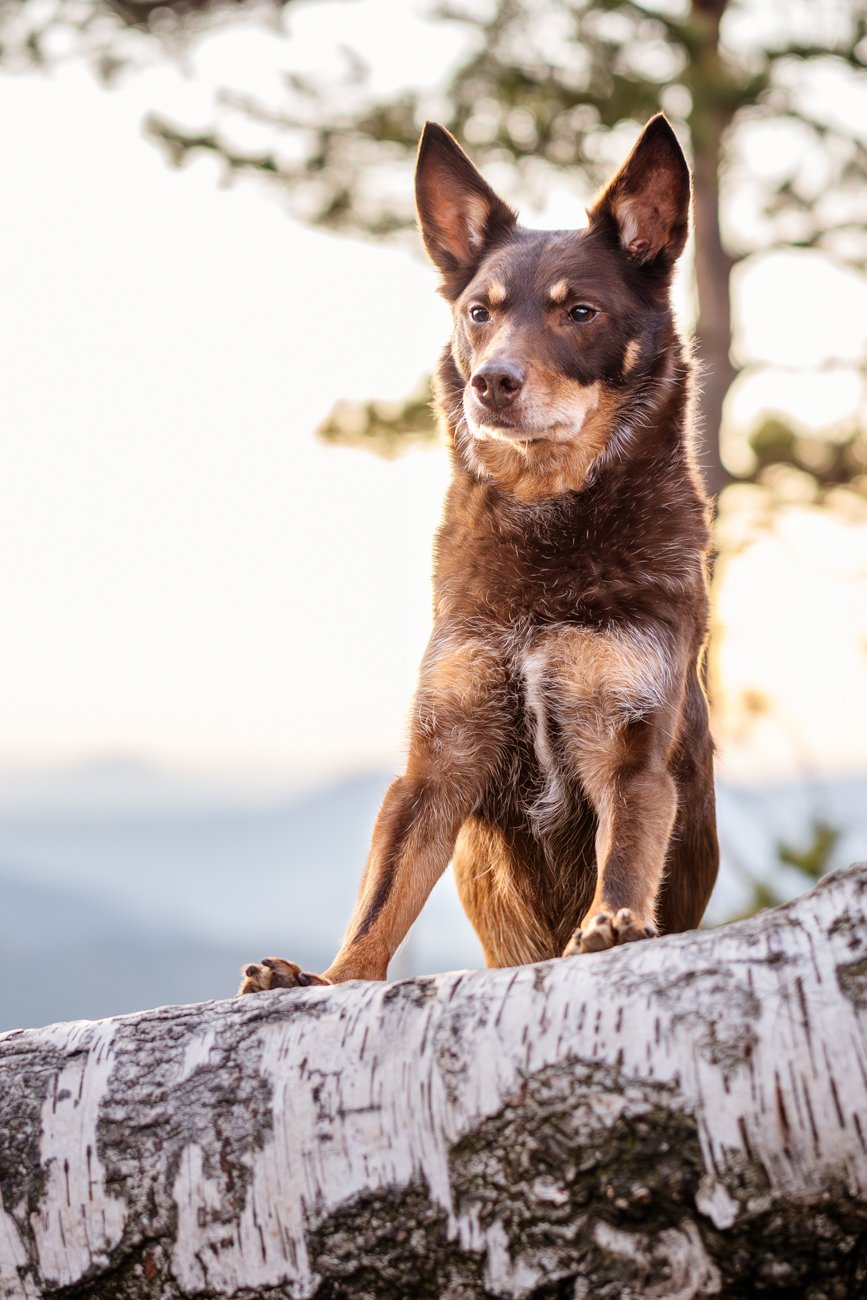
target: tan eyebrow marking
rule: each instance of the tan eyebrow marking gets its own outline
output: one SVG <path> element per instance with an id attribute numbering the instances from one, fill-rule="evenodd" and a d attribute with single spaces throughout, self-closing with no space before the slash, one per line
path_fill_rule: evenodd
<path id="1" fill-rule="evenodd" d="M 501 304 L 506 300 L 507 294 L 505 286 L 500 281 L 493 281 L 488 285 L 487 292 L 488 301 L 493 305 L 497 305 Z"/>
<path id="2" fill-rule="evenodd" d="M 623 370 L 625 374 L 630 373 L 634 367 L 638 359 L 641 349 L 641 345 L 639 340 L 631 340 L 628 344 L 625 351 L 623 365 Z"/>
<path id="3" fill-rule="evenodd" d="M 561 279 L 552 286 L 550 290 L 550 298 L 557 303 L 563 303 L 567 298 L 569 294 L 569 284 L 565 279 Z"/>

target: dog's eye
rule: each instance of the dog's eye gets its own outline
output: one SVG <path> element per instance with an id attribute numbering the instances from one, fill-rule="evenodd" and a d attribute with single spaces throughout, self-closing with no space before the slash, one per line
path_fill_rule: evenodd
<path id="1" fill-rule="evenodd" d="M 597 314 L 597 310 L 585 304 L 578 304 L 570 309 L 568 313 L 570 319 L 577 323 L 586 323 L 593 319 Z"/>
<path id="2" fill-rule="evenodd" d="M 470 318 L 476 323 L 485 323 L 491 320 L 489 311 L 483 306 L 477 305 L 470 308 Z"/>

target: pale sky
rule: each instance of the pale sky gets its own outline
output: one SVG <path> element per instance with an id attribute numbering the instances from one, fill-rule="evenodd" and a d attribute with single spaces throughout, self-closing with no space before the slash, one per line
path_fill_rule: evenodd
<path id="1" fill-rule="evenodd" d="M 0 677 L 1 761 L 62 763 L 107 753 L 132 754 L 180 769 L 260 769 L 308 776 L 400 762 L 404 723 L 429 622 L 430 542 L 448 475 L 443 450 L 413 451 L 394 461 L 319 444 L 312 431 L 338 398 L 401 397 L 429 369 L 448 331 L 448 312 L 435 293 L 436 276 L 418 256 L 304 230 L 254 183 L 220 192 L 211 163 L 172 173 L 139 129 L 155 83 L 144 78 L 108 95 L 82 69 L 70 65 L 57 74 L 0 81 L 0 170 L 4 179 L 0 273 L 0 345 L 3 355 L 0 514 L 0 599 L 6 616 Z M 719 650 L 729 696 L 753 688 L 768 695 L 786 721 L 724 738 L 724 758 L 734 772 L 787 772 L 808 763 L 821 769 L 867 767 L 867 620 L 867 527 L 801 509 L 779 531 L 732 564 L 722 598 L 727 629 Z M 813 285 L 770 263 L 743 286 L 741 328 L 798 365 L 857 333 L 863 349 L 867 313 L 863 286 L 824 281 L 822 319 L 802 320 Z M 772 393 L 809 420 L 816 387 L 788 374 Z M 546 222 L 563 222 L 562 187 Z"/>
<path id="2" fill-rule="evenodd" d="M 443 452 L 413 453 L 389 464 L 367 453 L 320 445 L 311 431 L 338 397 L 400 396 L 426 369 L 448 330 L 448 314 L 435 292 L 435 277 L 420 260 L 303 230 L 252 186 L 218 193 L 210 167 L 174 174 L 139 133 L 136 96 L 105 95 L 71 70 L 49 82 L 37 78 L 0 83 L 0 115 L 18 125 L 0 141 L 6 199 L 0 248 L 0 343 L 4 356 L 0 599 L 7 614 L 0 691 L 4 752 L 36 757 L 127 750 L 184 762 L 280 761 L 299 754 L 353 765 L 362 756 L 396 754 L 428 618 L 430 541 L 447 475 Z"/>

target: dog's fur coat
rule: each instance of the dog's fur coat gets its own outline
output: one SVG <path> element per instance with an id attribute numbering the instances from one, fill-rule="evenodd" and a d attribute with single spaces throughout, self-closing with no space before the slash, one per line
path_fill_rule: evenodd
<path id="1" fill-rule="evenodd" d="M 406 772 L 390 787 L 380 811 L 354 914 L 339 954 L 322 977 L 277 958 L 246 967 L 241 991 L 386 976 L 388 964 L 450 858 L 463 902 L 492 965 L 503 966 L 593 950 L 699 924 L 717 872 L 712 751 L 700 669 L 708 622 L 709 507 L 692 457 L 691 355 L 676 331 L 669 300 L 671 276 L 688 234 L 691 179 L 669 123 L 661 115 L 650 121 L 625 164 L 588 211 L 589 225 L 577 233 L 523 230 L 445 129 L 429 123 L 420 141 L 416 200 L 422 234 L 454 312 L 454 335 L 439 364 L 436 399 L 451 441 L 454 472 L 436 545 L 434 629 L 420 671 Z"/>

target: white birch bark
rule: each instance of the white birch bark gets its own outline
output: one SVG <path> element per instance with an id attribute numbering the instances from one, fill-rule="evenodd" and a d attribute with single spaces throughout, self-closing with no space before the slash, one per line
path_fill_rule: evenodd
<path id="1" fill-rule="evenodd" d="M 867 865 L 834 874 L 794 904 L 717 931 L 697 932 L 533 967 L 277 993 L 0 1035 L 0 1297 L 106 1300 L 385 1297 L 587 1297 L 810 1296 L 812 1300 L 867 1294 Z"/>

